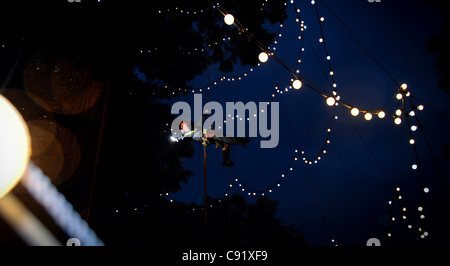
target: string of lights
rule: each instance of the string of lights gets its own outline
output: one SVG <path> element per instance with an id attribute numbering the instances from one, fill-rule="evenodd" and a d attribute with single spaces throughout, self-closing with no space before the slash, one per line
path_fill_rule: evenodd
<path id="1" fill-rule="evenodd" d="M 331 65 L 331 57 L 329 54 L 326 43 L 325 38 L 325 36 L 322 25 L 325 20 L 325 18 L 320 16 L 319 13 L 317 6 L 315 3 L 315 1 L 311 1 L 312 5 L 314 5 L 320 30 L 321 32 L 321 36 L 322 36 L 319 40 L 319 42 L 324 44 L 324 47 L 328 64 L 329 68 L 329 73 L 332 79 L 333 87 L 334 88 L 333 93 L 336 97 L 337 95 L 337 89 L 336 91 L 337 84 L 334 77 L 334 73 L 333 69 Z"/>
<path id="2" fill-rule="evenodd" d="M 332 81 L 333 92 L 330 94 L 315 84 L 299 73 L 298 66 L 301 62 L 301 55 L 304 49 L 299 49 L 299 57 L 296 68 L 291 67 L 279 57 L 275 53 L 278 40 L 281 36 L 281 30 L 284 24 L 280 24 L 280 28 L 272 49 L 264 47 L 253 35 L 252 39 L 259 47 L 262 51 L 258 57 L 262 64 L 272 58 L 279 63 L 295 77 L 291 79 L 292 85 L 281 89 L 276 85 L 274 91 L 268 101 L 268 105 L 275 96 L 275 92 L 281 94 L 292 89 L 299 90 L 303 85 L 311 89 L 326 98 L 326 104 L 331 107 L 341 105 L 350 109 L 351 116 L 356 117 L 361 113 L 364 114 L 364 119 L 368 121 L 372 120 L 373 116 L 377 116 L 382 119 L 389 115 L 393 118 L 395 124 L 399 126 L 402 122 L 402 116 L 405 116 L 408 124 L 410 136 L 409 143 L 413 146 L 417 161 L 412 164 L 412 169 L 418 172 L 420 183 L 422 200 L 422 204 L 417 208 L 422 225 L 417 226 L 421 238 L 428 236 L 428 232 L 424 230 L 423 224 L 425 217 L 424 210 L 425 200 L 425 196 L 430 190 L 424 186 L 416 145 L 416 140 L 414 133 L 418 128 L 422 131 L 423 127 L 418 121 L 416 111 L 421 111 L 425 109 L 423 105 L 413 106 L 413 98 L 406 84 L 400 85 L 398 89 L 391 98 L 382 108 L 366 110 L 358 108 L 341 100 L 336 89 L 337 85 L 331 63 L 331 56 L 329 55 L 322 26 L 325 18 L 320 16 L 317 6 L 315 1 L 311 1 L 315 8 L 322 37 L 318 41 L 324 44 L 326 56 Z M 236 177 L 229 187 L 221 196 L 229 196 L 229 188 L 235 187 L 251 196 L 264 196 L 268 193 L 271 193 L 275 188 L 280 187 L 282 182 L 289 172 L 293 170 L 293 164 L 301 157 L 306 165 L 316 164 L 321 158 L 321 154 L 326 153 L 325 145 L 330 143 L 329 137 L 333 123 L 338 118 L 334 114 L 335 107 L 333 108 L 332 117 L 326 140 L 321 153 L 314 157 L 308 157 L 296 147 L 293 158 L 289 165 L 279 179 L 268 188 L 261 190 L 253 190 Z M 393 205 L 396 198 L 403 213 L 402 219 L 407 221 L 409 229 L 413 228 L 413 222 L 411 218 L 415 215 L 406 213 L 414 209 L 408 207 L 399 193 L 400 187 L 394 189 L 393 198 L 389 203 L 391 205 L 390 218 L 393 221 L 397 220 L 393 214 Z M 230 26 L 235 25 L 239 31 L 246 31 L 248 30 L 230 14 L 229 14 L 217 3 L 217 9 L 224 15 L 225 23 Z M 306 27 L 299 15 L 301 9 L 297 9 L 293 0 L 291 0 L 297 14 L 296 22 L 300 23 L 302 35 L 298 37 L 303 42 Z M 396 112 L 390 112 L 387 108 L 394 98 L 398 100 Z M 230 77 L 223 76 L 213 84 L 216 85 L 220 81 L 235 81 Z M 386 236 L 391 237 L 392 234 L 387 227 Z M 416 117 L 417 125 L 412 122 L 412 117 Z M 387 74 L 392 78 L 382 66 L 374 59 Z M 407 101 L 411 104 L 411 109 L 406 105 Z M 326 7 L 337 17 L 327 5 Z M 392 187 L 389 181 L 385 175 L 386 179 Z M 381 166 L 377 163 L 381 170 Z"/>
<path id="3" fill-rule="evenodd" d="M 400 92 L 395 94 L 395 96 L 402 104 L 402 109 L 397 109 L 394 115 L 389 112 L 384 110 L 389 103 L 392 99 L 381 109 L 379 109 L 375 112 L 371 112 L 366 110 L 361 110 L 355 107 L 341 101 L 342 105 L 346 107 L 351 109 L 352 116 L 357 116 L 360 112 L 365 114 L 364 117 L 367 121 L 372 120 L 373 114 L 378 115 L 379 118 L 385 118 L 386 112 L 391 115 L 394 119 L 394 123 L 398 125 L 403 121 L 401 120 L 402 110 L 406 109 L 404 108 L 403 94 Z M 322 94 L 322 93 L 312 88 L 312 89 L 321 94 L 325 97 L 327 97 L 327 103 L 329 106 L 338 105 L 339 99 L 337 95 L 336 89 L 333 90 L 333 94 L 336 98 Z M 326 48 L 325 48 L 330 69 L 330 76 L 332 76 L 333 82 L 333 87 L 336 88 L 337 87 L 336 83 L 334 79 L 334 73 L 331 67 L 330 57 Z M 293 89 L 300 89 L 302 85 L 302 81 L 299 79 L 293 81 Z M 404 91 L 406 97 L 410 97 L 410 92 L 406 92 L 407 86 L 406 84 L 402 84 L 399 90 Z M 316 11 L 319 21 L 319 26 L 324 21 L 324 17 L 319 17 L 318 11 L 314 1 L 310 2 L 315 5 Z M 280 59 L 276 60 L 292 73 L 292 69 Z M 262 52 L 260 56 L 261 63 L 267 61 L 268 56 L 264 55 L 265 52 Z M 411 136 L 410 143 L 414 145 L 416 141 Z M 423 110 L 423 105 L 416 108 L 419 110 Z M 428 233 L 420 235 L 423 239 Z M 281 186 L 280 182 L 282 179 L 277 182 L 277 186 Z M 320 38 L 319 42 L 324 42 L 324 38 Z M 273 51 L 270 56 L 276 57 Z M 292 162 L 288 169 L 292 169 Z M 320 27 L 323 36 L 323 30 L 321 26 Z M 424 215 L 422 213 L 421 218 L 423 219 Z M 278 87 L 276 87 L 277 92 L 279 92 Z M 245 191 L 245 188 L 242 188 L 242 191 Z M 304 158 L 305 162 L 309 161 Z M 295 74 L 299 74 L 297 70 Z M 249 192 L 248 194 L 250 195 L 253 193 Z M 419 209 L 423 210 L 423 206 Z M 281 177 L 284 178 L 284 173 Z M 427 193 L 430 190 L 426 189 Z M 313 87 L 307 85 L 309 88 Z M 262 57 L 265 60 L 261 60 Z M 323 152 L 326 152 L 325 148 Z M 309 163 L 312 164 L 311 160 Z M 326 44 L 324 43 L 325 47 L 326 47 Z M 417 155 L 417 151 L 415 150 L 415 151 Z M 271 96 L 274 97 L 274 94 Z M 293 3 L 293 1 L 290 2 Z"/>

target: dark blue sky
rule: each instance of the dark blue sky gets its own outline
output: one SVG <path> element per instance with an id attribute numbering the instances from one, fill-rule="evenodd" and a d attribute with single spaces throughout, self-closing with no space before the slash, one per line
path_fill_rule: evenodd
<path id="1" fill-rule="evenodd" d="M 339 105 L 334 112 L 338 119 L 334 121 L 326 150 L 318 164 L 304 165 L 300 154 L 281 182 L 268 196 L 280 202 L 277 216 L 287 225 L 294 224 L 299 231 L 305 234 L 308 245 L 331 245 L 330 236 L 340 245 L 365 245 L 368 239 L 374 237 L 381 239 L 385 245 L 441 244 L 450 234 L 446 221 L 449 217 L 448 205 L 450 200 L 446 194 L 426 143 L 428 141 L 442 176 L 448 186 L 449 163 L 440 156 L 448 135 L 450 122 L 432 110 L 428 106 L 448 117 L 450 96 L 437 88 L 439 77 L 433 64 L 437 55 L 426 51 L 426 41 L 437 34 L 442 21 L 442 15 L 435 7 L 420 0 L 383 0 L 379 3 L 370 3 L 366 0 L 324 1 L 385 69 L 389 76 L 366 52 L 321 1 L 317 1 L 318 14 L 326 19 L 322 25 L 338 91 L 342 101 L 363 110 L 375 111 L 384 107 L 399 89 L 389 75 L 399 84 L 407 83 L 412 96 L 426 103 L 425 110 L 415 113 L 424 128 L 426 140 L 419 130 L 414 133 L 424 186 L 430 189 L 423 204 L 418 172 L 410 167 L 416 160 L 413 144 L 409 144 L 410 132 L 406 118 L 402 115 L 402 124 L 396 126 L 391 115 L 381 120 L 375 115 L 371 121 L 366 121 L 362 114 L 349 120 L 350 109 Z M 260 137 L 253 138 L 245 150 L 240 147 L 232 147 L 231 159 L 237 163 L 230 170 L 231 181 L 237 179 L 248 189 L 255 191 L 266 191 L 278 182 L 294 158 L 296 147 L 308 157 L 314 158 L 320 153 L 328 134 L 333 108 L 326 105 L 324 97 L 305 86 L 299 90 L 278 94 L 271 100 L 279 103 L 280 143 L 275 149 L 260 149 Z M 225 74 L 219 72 L 217 67 L 210 67 L 210 83 L 224 75 L 231 77 L 242 76 L 242 80 L 219 82 L 209 90 L 209 100 L 220 102 L 224 107 L 226 102 L 266 102 L 276 87 L 283 88 L 290 86 L 291 74 L 271 57 L 267 62 L 249 72 L 249 67 L 236 66 L 234 72 Z M 330 76 L 323 73 L 321 65 L 327 74 L 329 70 L 323 43 L 318 43 L 321 35 L 314 7 L 309 1 L 296 1 L 296 7 L 301 9 L 300 16 L 305 23 L 308 40 L 304 38 L 299 69 L 301 74 L 328 92 L 332 92 Z M 288 2 L 288 17 L 284 24 L 274 53 L 294 68 L 297 64 L 301 33 L 293 5 Z M 202 145 L 194 143 L 195 157 L 184 161 L 184 166 L 196 173 L 178 194 L 170 196 L 176 200 L 203 203 L 203 150 Z M 227 169 L 221 165 L 221 151 L 209 146 L 208 151 L 208 195 L 221 198 L 228 188 Z M 392 238 L 385 238 L 386 228 L 383 221 L 390 215 L 393 188 L 399 187 L 403 205 L 408 207 L 404 213 L 396 200 L 392 211 L 396 219 L 389 228 Z M 424 228 L 430 235 L 423 240 L 419 238 L 418 227 L 422 226 L 418 206 L 425 206 L 426 223 Z M 207 85 L 207 73 L 191 82 L 195 89 Z M 394 114 L 399 101 L 394 98 L 385 109 Z M 230 192 L 247 195 L 236 182 Z M 408 224 L 401 216 L 406 214 L 412 221 L 413 229 L 406 228 Z M 193 105 L 193 93 L 180 99 Z M 268 26 L 271 31 L 278 32 L 279 25 Z M 256 197 L 246 195 L 247 201 L 252 202 Z M 206 104 L 207 92 L 203 90 L 203 100 Z M 314 53 L 320 58 L 320 65 Z"/>

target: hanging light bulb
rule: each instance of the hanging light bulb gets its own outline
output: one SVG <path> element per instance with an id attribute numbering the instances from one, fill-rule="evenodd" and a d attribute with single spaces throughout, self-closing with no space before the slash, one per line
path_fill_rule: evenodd
<path id="1" fill-rule="evenodd" d="M 396 96 L 397 99 L 400 100 L 404 97 L 403 96 L 401 93 L 398 93 Z"/>
<path id="2" fill-rule="evenodd" d="M 411 144 L 415 144 L 415 140 L 414 139 L 410 139 L 409 143 Z"/>
<path id="3" fill-rule="evenodd" d="M 413 170 L 417 170 L 418 169 L 418 165 L 417 164 L 413 164 L 412 167 Z"/>
<path id="4" fill-rule="evenodd" d="M 328 97 L 326 101 L 327 105 L 329 106 L 333 106 L 336 102 L 334 97 Z"/>
<path id="5" fill-rule="evenodd" d="M 401 85 L 401 89 L 406 90 L 408 86 L 407 87 L 407 83 L 406 85 L 405 83 Z"/>
<path id="6" fill-rule="evenodd" d="M 351 113 L 353 116 L 357 116 L 359 113 L 359 109 L 355 107 L 356 108 L 352 108 L 351 110 Z"/>
<path id="7" fill-rule="evenodd" d="M 411 131 L 415 132 L 418 128 L 416 125 L 412 125 L 411 127 Z"/>
<path id="8" fill-rule="evenodd" d="M 422 105 L 420 105 L 416 108 L 421 111 L 424 110 L 424 106 Z"/>
<path id="9" fill-rule="evenodd" d="M 299 89 L 302 87 L 302 83 L 301 81 L 297 79 L 298 80 L 294 80 L 292 84 L 293 88 L 298 90 Z"/>
<path id="10" fill-rule="evenodd" d="M 394 121 L 396 125 L 400 125 L 402 121 L 401 122 L 401 118 L 397 117 L 397 119 L 396 117 Z"/>
<path id="11" fill-rule="evenodd" d="M 370 121 L 372 118 L 372 114 L 370 113 L 366 113 L 365 116 L 364 116 L 367 121 Z"/>
<path id="12" fill-rule="evenodd" d="M 402 110 L 401 109 L 397 109 L 396 111 L 396 115 L 399 116 L 403 115 L 402 114 Z"/>
<path id="13" fill-rule="evenodd" d="M 268 54 L 265 52 L 261 52 L 258 57 L 261 62 L 264 63 L 268 61 Z"/>
<path id="14" fill-rule="evenodd" d="M 234 16 L 230 14 L 226 14 L 228 15 L 226 15 L 225 14 L 224 21 L 227 25 L 232 25 L 234 22 Z"/>

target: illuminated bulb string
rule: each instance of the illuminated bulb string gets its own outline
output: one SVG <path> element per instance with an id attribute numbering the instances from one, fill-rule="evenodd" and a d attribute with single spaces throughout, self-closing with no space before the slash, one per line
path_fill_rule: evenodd
<path id="1" fill-rule="evenodd" d="M 319 22 L 319 27 L 321 32 L 321 36 L 322 36 L 319 40 L 319 42 L 323 43 L 329 68 L 329 73 L 332 79 L 333 87 L 335 88 L 337 87 L 336 82 L 334 76 L 334 72 L 332 68 L 331 63 L 330 56 L 327 48 L 325 35 L 323 29 L 322 25 L 325 20 L 324 17 L 320 17 L 319 12 L 317 6 L 314 1 L 312 3 L 314 6 L 316 12 L 317 18 L 318 24 Z"/>
<path id="2" fill-rule="evenodd" d="M 415 210 L 409 207 L 404 200 L 404 199 L 400 193 L 400 189 L 398 186 L 393 192 L 393 197 L 388 203 L 391 207 L 390 209 L 389 222 L 382 240 L 385 244 L 386 237 L 390 238 L 394 236 L 389 228 L 394 222 L 398 223 L 398 221 L 407 221 L 407 230 L 416 230 L 422 240 L 430 234 L 426 231 L 424 227 L 425 219 L 424 209 L 421 205 L 417 209 L 419 215 L 414 213 Z M 400 218 L 393 215 L 394 207 L 396 199 L 398 202 L 399 208 L 401 212 Z M 416 214 L 419 218 L 420 223 L 416 223 L 410 218 L 415 216 Z"/>
<path id="3" fill-rule="evenodd" d="M 61 193 L 57 191 L 56 187 L 52 185 L 50 179 L 44 175 L 41 169 L 30 163 L 26 172 L 21 180 L 22 185 L 24 186 L 37 202 L 41 204 L 52 218 L 69 237 L 78 238 L 82 246 L 104 246 L 103 242 L 99 239 L 97 237 L 95 233 L 73 208 L 72 206 Z"/>
<path id="4" fill-rule="evenodd" d="M 352 110 L 352 115 L 357 117 L 359 113 L 365 113 L 364 118 L 367 120 L 371 120 L 374 114 L 383 119 L 388 112 L 394 119 L 395 124 L 401 124 L 401 116 L 404 115 L 407 117 L 408 124 L 410 124 L 409 116 L 415 116 L 414 109 L 409 113 L 405 106 L 405 98 L 410 97 L 410 92 L 406 91 L 406 85 L 402 85 L 399 90 L 384 107 L 375 111 L 361 110 L 340 100 L 336 97 L 335 100 L 335 104 L 341 103 L 344 106 Z M 327 98 L 327 104 L 331 96 L 322 89 L 311 82 L 301 75 L 273 53 L 272 54 L 273 58 L 283 66 L 296 77 L 300 78 L 306 86 L 312 89 Z M 257 194 L 265 195 L 266 192 L 271 192 L 273 188 L 281 186 L 281 182 L 289 170 L 293 170 L 292 166 L 298 156 L 296 155 L 288 168 L 275 185 L 269 189 L 264 191 L 255 191 L 250 189 L 237 179 L 234 181 L 239 183 L 240 190 L 246 192 L 250 195 L 259 195 Z M 399 101 L 397 104 L 397 108 L 401 105 L 401 109 L 397 109 L 395 115 L 389 112 L 385 109 L 394 97 Z M 418 161 L 418 157 L 416 157 L 417 163 L 413 165 L 413 170 L 420 170 L 420 164 Z M 411 133 L 410 143 L 415 147 L 416 143 L 412 132 Z M 428 189 L 424 187 L 421 180 L 421 187 L 422 193 L 428 193 Z M 330 66 L 330 75 L 334 77 L 334 73 L 331 69 L 331 63 Z M 410 125 L 412 131 L 415 131 L 417 128 Z M 422 213 L 419 218 L 423 219 L 426 217 Z M 327 51 L 327 61 L 331 60 Z M 419 211 L 423 211 L 423 206 L 419 207 Z M 333 97 L 338 95 L 333 90 Z M 401 195 L 398 195 L 398 200 L 402 200 Z M 405 219 L 409 219 L 409 216 L 404 215 Z M 281 93 L 277 86 L 276 88 L 277 92 Z M 421 235 L 422 238 L 427 235 L 425 233 Z M 417 107 L 418 111 L 424 108 Z M 318 17 L 321 23 L 323 19 Z M 419 231 L 423 231 L 422 227 L 420 227 Z M 336 83 L 333 81 L 334 88 Z M 305 83 L 305 81 L 306 81 L 312 84 Z M 386 175 L 383 173 L 388 182 Z M 316 4 L 314 0 L 312 4 Z M 321 42 L 325 42 L 323 38 Z M 295 152 L 298 153 L 298 148 Z M 373 159 L 377 162 L 375 158 Z M 383 172 L 381 168 L 379 169 Z M 233 186 L 234 183 L 230 185 Z"/>
<path id="5" fill-rule="evenodd" d="M 411 135 L 411 139 L 415 140 L 412 134 L 418 129 L 420 130 L 424 138 L 426 144 L 430 153 L 432 159 L 441 181 L 444 189 L 448 197 L 450 198 L 450 194 L 446 185 L 443 178 L 441 171 L 440 171 L 433 153 L 428 141 L 428 140 L 423 130 L 423 127 L 419 120 L 419 119 L 416 113 L 417 110 L 421 110 L 420 111 L 424 109 L 423 105 L 414 105 L 413 102 L 413 97 L 408 97 L 407 101 L 408 100 L 410 104 L 412 109 L 409 113 L 405 111 L 405 116 L 407 116 L 408 126 L 410 129 Z M 420 177 L 421 185 L 421 189 L 422 193 L 428 193 L 429 189 L 423 186 L 422 179 L 421 175 Z M 413 124 L 409 119 L 411 117 L 415 117 L 417 124 Z M 418 159 L 417 159 L 417 163 L 415 168 L 420 169 L 420 164 L 418 160 Z M 418 158 L 416 148 L 415 150 L 416 154 L 416 159 L 417 157 Z M 415 144 L 414 142 L 414 146 L 415 148 Z"/>

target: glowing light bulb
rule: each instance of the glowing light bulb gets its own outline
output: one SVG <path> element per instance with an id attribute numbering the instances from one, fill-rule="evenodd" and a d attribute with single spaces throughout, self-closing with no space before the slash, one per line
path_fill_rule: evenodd
<path id="1" fill-rule="evenodd" d="M 234 16 L 230 14 L 226 14 L 228 15 L 226 15 L 225 14 L 224 21 L 227 25 L 232 25 L 234 22 Z"/>
<path id="2" fill-rule="evenodd" d="M 397 109 L 396 111 L 396 115 L 399 116 L 403 115 L 402 114 L 402 110 L 401 109 Z"/>
<path id="3" fill-rule="evenodd" d="M 323 42 L 323 38 L 320 38 L 319 41 L 321 44 Z"/>
<path id="4" fill-rule="evenodd" d="M 410 111 L 409 113 L 409 117 L 410 116 L 414 117 L 415 116 L 415 112 L 414 111 Z"/>
<path id="5" fill-rule="evenodd" d="M 327 105 L 329 106 L 333 106 L 336 102 L 334 97 L 328 97 L 326 101 Z"/>
<path id="6" fill-rule="evenodd" d="M 407 83 L 406 85 L 405 83 L 401 85 L 401 89 L 406 90 L 408 86 L 407 87 Z"/>
<path id="7" fill-rule="evenodd" d="M 398 93 L 396 96 L 397 99 L 400 100 L 404 97 L 403 96 L 401 93 Z"/>
<path id="8" fill-rule="evenodd" d="M 325 20 L 324 17 L 321 17 L 320 20 L 322 22 Z"/>
<path id="9" fill-rule="evenodd" d="M 423 211 L 423 207 L 419 206 L 418 209 L 418 211 Z"/>
<path id="10" fill-rule="evenodd" d="M 412 126 L 411 127 L 411 131 L 415 132 L 418 128 L 418 127 L 414 125 Z"/>
<path id="11" fill-rule="evenodd" d="M 366 113 L 365 116 L 364 116 L 367 121 L 370 121 L 372 118 L 372 114 L 370 113 Z"/>
<path id="12" fill-rule="evenodd" d="M 417 170 L 418 166 L 417 164 L 413 164 L 412 167 L 413 170 Z"/>
<path id="13" fill-rule="evenodd" d="M 359 113 L 359 109 L 355 107 L 356 108 L 352 108 L 351 110 L 351 113 L 353 116 L 357 116 Z"/>
<path id="14" fill-rule="evenodd" d="M 424 106 L 422 105 L 420 105 L 416 108 L 421 111 L 424 110 Z"/>
<path id="15" fill-rule="evenodd" d="M 381 119 L 383 119 L 385 116 L 385 112 L 383 111 L 379 111 L 378 113 L 378 117 Z"/>
<path id="16" fill-rule="evenodd" d="M 299 89 L 302 87 L 302 83 L 301 81 L 297 79 L 298 80 L 294 80 L 292 84 L 293 88 L 298 90 Z"/>
<path id="17" fill-rule="evenodd" d="M 430 189 L 429 191 L 429 188 L 426 187 L 423 189 L 425 193 L 429 193 Z"/>
<path id="18" fill-rule="evenodd" d="M 268 54 L 265 52 L 261 52 L 258 57 L 261 62 L 264 63 L 268 61 Z"/>
<path id="19" fill-rule="evenodd" d="M 394 122 L 396 123 L 394 124 L 400 125 L 402 121 L 401 120 L 398 116 L 397 118 L 395 118 Z"/>
<path id="20" fill-rule="evenodd" d="M 413 145 L 414 143 L 415 145 L 415 140 L 414 139 L 410 139 L 409 143 Z"/>
<path id="21" fill-rule="evenodd" d="M 11 102 L 0 94 L 0 148 L 0 199 L 11 190 L 18 182 L 26 170 L 31 154 L 31 138 L 26 123 L 21 115 Z"/>

